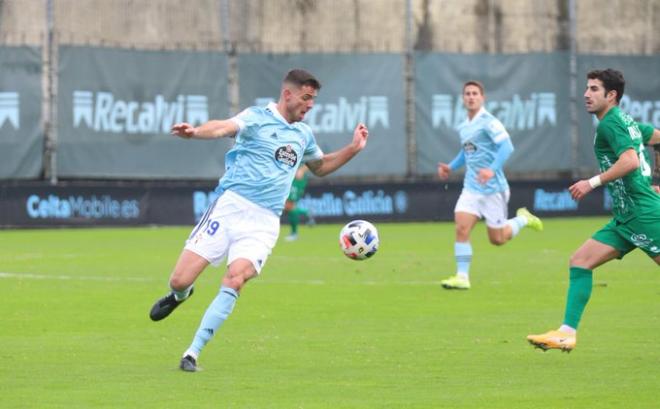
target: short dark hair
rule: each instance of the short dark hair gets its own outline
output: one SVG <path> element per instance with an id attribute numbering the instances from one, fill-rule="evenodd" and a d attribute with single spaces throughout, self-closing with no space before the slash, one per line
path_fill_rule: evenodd
<path id="1" fill-rule="evenodd" d="M 484 87 L 482 83 L 476 80 L 468 80 L 470 81 L 466 81 L 463 85 L 463 92 L 464 92 L 466 87 L 469 86 L 476 86 L 480 91 L 482 95 L 485 95 Z"/>
<path id="2" fill-rule="evenodd" d="M 320 82 L 310 73 L 308 71 L 301 69 L 293 69 L 288 72 L 283 81 L 285 83 L 289 83 L 295 85 L 299 87 L 306 86 L 310 86 L 316 90 L 320 90 L 321 86 Z"/>
<path id="3" fill-rule="evenodd" d="M 604 70 L 592 70 L 587 73 L 587 79 L 597 79 L 601 81 L 605 90 L 605 94 L 611 91 L 616 91 L 617 94 L 616 99 L 617 104 L 619 103 L 623 95 L 625 87 L 625 80 L 622 72 L 611 68 L 608 68 Z"/>

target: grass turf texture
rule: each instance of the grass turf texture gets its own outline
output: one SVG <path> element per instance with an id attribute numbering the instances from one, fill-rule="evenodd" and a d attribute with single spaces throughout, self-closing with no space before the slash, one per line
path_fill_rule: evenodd
<path id="1" fill-rule="evenodd" d="M 198 281 L 195 295 L 166 320 L 154 324 L 147 316 L 152 303 L 167 291 L 167 279 L 190 228 L 77 229 L 0 231 L 0 315 L 2 322 L 0 333 L 0 393 L 3 407 L 12 408 L 392 408 L 657 408 L 660 348 L 654 337 L 660 332 L 660 277 L 654 263 L 639 250 L 596 271 L 592 298 L 583 320 L 576 350 L 570 354 L 535 350 L 525 342 L 525 336 L 557 327 L 563 315 L 570 253 L 607 220 L 600 218 L 547 220 L 544 233 L 525 231 L 501 249 L 488 244 L 483 223 L 473 233 L 472 289 L 464 292 L 442 290 L 438 282 L 454 272 L 452 223 L 378 224 L 382 247 L 372 259 L 358 263 L 343 257 L 336 242 L 340 225 L 302 227 L 298 242 L 283 242 L 289 227 L 283 226 L 281 237 L 262 274 L 245 287 L 233 313 L 199 358 L 203 371 L 191 375 L 177 369 L 179 358 L 190 342 L 203 313 L 217 291 L 223 268 L 208 268 Z"/>

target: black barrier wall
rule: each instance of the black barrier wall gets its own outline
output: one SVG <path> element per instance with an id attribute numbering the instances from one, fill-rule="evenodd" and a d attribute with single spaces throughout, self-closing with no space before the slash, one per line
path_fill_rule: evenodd
<path id="1" fill-rule="evenodd" d="M 194 225 L 215 198 L 215 183 L 189 183 L 171 184 L 145 183 L 123 184 L 107 182 L 62 184 L 57 186 L 36 183 L 0 185 L 0 227 L 109 226 L 165 225 Z M 463 184 L 426 182 L 422 183 L 310 185 L 299 205 L 308 209 L 319 222 L 332 222 L 341 223 L 358 218 L 376 221 L 453 221 L 453 209 Z M 569 182 L 513 182 L 511 186 L 511 198 L 509 209 L 511 214 L 519 207 L 525 206 L 542 217 L 555 216 L 609 215 L 610 199 L 606 190 L 599 188 L 579 203 L 572 200 L 568 191 Z"/>

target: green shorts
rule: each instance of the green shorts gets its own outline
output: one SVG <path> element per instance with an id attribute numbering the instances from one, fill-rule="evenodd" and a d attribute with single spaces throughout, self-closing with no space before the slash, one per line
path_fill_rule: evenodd
<path id="1" fill-rule="evenodd" d="M 592 236 L 593 239 L 615 248 L 621 253 L 619 259 L 636 248 L 639 248 L 652 258 L 654 258 L 660 255 L 660 216 L 651 215 L 647 215 L 634 218 L 623 223 L 613 219 L 606 225 Z"/>

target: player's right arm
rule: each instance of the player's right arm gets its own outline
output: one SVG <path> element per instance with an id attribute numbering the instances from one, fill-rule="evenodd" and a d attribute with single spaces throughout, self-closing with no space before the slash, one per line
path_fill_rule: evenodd
<path id="1" fill-rule="evenodd" d="M 232 120 L 211 120 L 197 127 L 195 127 L 188 123 L 179 123 L 174 125 L 171 130 L 171 134 L 187 139 L 193 138 L 198 139 L 213 139 L 225 137 L 234 137 L 238 132 L 240 128 L 236 122 Z"/>
<path id="2" fill-rule="evenodd" d="M 465 154 L 463 149 L 461 149 L 454 159 L 448 164 L 444 163 L 438 163 L 438 176 L 443 180 L 447 179 L 451 173 L 451 172 L 460 168 L 465 165 Z"/>
<path id="3" fill-rule="evenodd" d="M 580 200 L 595 188 L 621 178 L 639 168 L 640 166 L 640 157 L 633 145 L 631 137 L 627 129 L 617 126 L 605 125 L 602 121 L 597 128 L 597 133 L 608 143 L 610 147 L 618 156 L 617 160 L 605 171 L 589 179 L 581 180 L 569 187 L 570 194 L 574 200 Z"/>
<path id="4" fill-rule="evenodd" d="M 574 200 L 580 200 L 587 194 L 600 185 L 608 183 L 614 180 L 619 179 L 638 168 L 640 164 L 639 158 L 637 152 L 632 148 L 626 150 L 620 154 L 618 160 L 608 169 L 604 172 L 589 179 L 581 180 L 569 187 L 570 194 Z"/>

